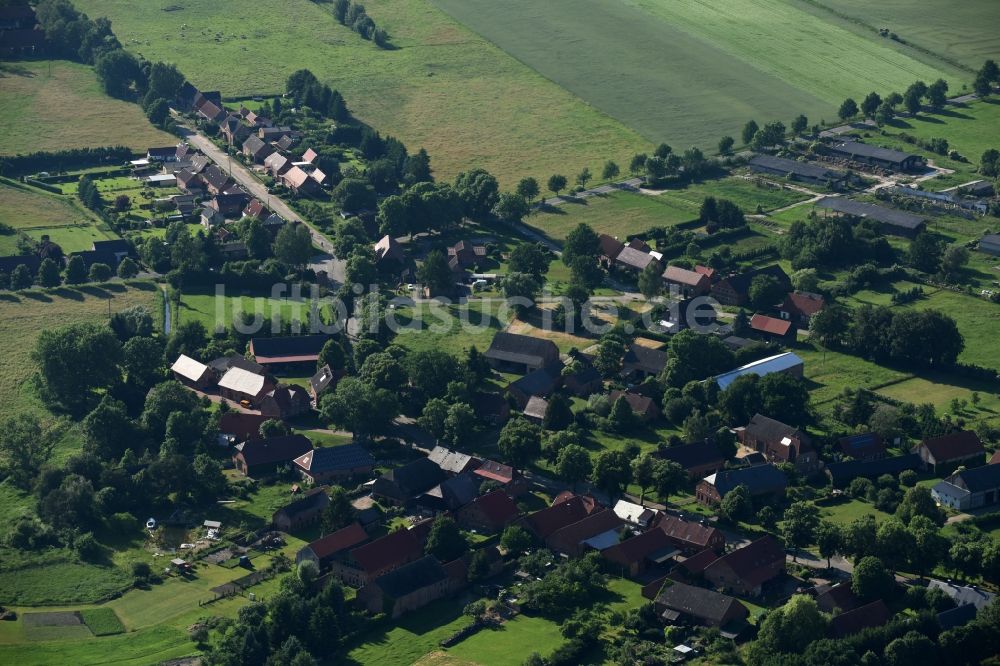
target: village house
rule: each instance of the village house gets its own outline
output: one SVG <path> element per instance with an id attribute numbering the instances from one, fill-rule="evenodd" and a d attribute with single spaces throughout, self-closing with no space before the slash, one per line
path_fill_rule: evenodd
<path id="1" fill-rule="evenodd" d="M 659 617 L 671 624 L 683 622 L 715 627 L 720 627 L 731 623 L 745 620 L 749 615 L 748 608 L 735 598 L 709 590 L 668 579 L 657 596 L 654 603 Z"/>
<path id="2" fill-rule="evenodd" d="M 787 342 L 794 339 L 796 329 L 790 321 L 774 318 L 759 313 L 752 316 L 749 323 L 749 328 L 761 338 L 765 340 L 770 340 Z"/>
<path id="3" fill-rule="evenodd" d="M 283 184 L 297 194 L 313 194 L 319 190 L 319 184 L 305 171 L 297 166 L 293 166 L 285 173 L 281 177 Z"/>
<path id="4" fill-rule="evenodd" d="M 270 144 L 266 143 L 258 137 L 250 135 L 242 144 L 242 153 L 249 158 L 255 163 L 262 164 L 267 157 L 274 153 L 274 149 Z"/>
<path id="5" fill-rule="evenodd" d="M 482 478 L 469 473 L 464 473 L 447 479 L 416 497 L 416 504 L 434 513 L 453 512 L 470 503 L 478 496 Z"/>
<path id="6" fill-rule="evenodd" d="M 794 465 L 797 471 L 804 475 L 809 475 L 817 471 L 820 465 L 819 457 L 812 445 L 811 438 L 802 430 L 788 425 L 757 413 L 745 428 L 737 429 L 737 436 L 744 446 L 762 453 L 768 461 L 777 464 L 786 462 Z"/>
<path id="7" fill-rule="evenodd" d="M 402 246 L 391 235 L 385 235 L 374 245 L 375 261 L 377 265 L 394 262 L 400 265 L 404 264 L 406 260 L 405 252 Z"/>
<path id="8" fill-rule="evenodd" d="M 522 414 L 524 418 L 533 423 L 540 425 L 544 422 L 545 415 L 548 409 L 548 400 L 538 395 L 535 395 L 530 397 L 523 410 Z"/>
<path id="9" fill-rule="evenodd" d="M 356 588 L 360 588 L 379 577 L 423 557 L 423 539 L 415 528 L 398 529 L 369 543 L 353 548 L 345 556 L 329 560 L 329 567 L 335 577 L 345 584 Z"/>
<path id="10" fill-rule="evenodd" d="M 251 132 L 250 128 L 243 124 L 240 116 L 236 114 L 227 114 L 219 124 L 219 132 L 230 146 L 235 146 L 241 143 L 250 136 Z"/>
<path id="11" fill-rule="evenodd" d="M 886 453 L 886 446 L 881 436 L 876 433 L 869 432 L 838 438 L 838 448 L 844 456 L 857 460 L 870 461 L 884 458 Z"/>
<path id="12" fill-rule="evenodd" d="M 277 369 L 288 370 L 298 367 L 315 366 L 324 345 L 331 338 L 327 335 L 296 335 L 280 337 L 260 338 L 252 338 L 249 344 L 249 352 L 259 364 L 272 371 Z"/>
<path id="13" fill-rule="evenodd" d="M 662 274 L 663 284 L 672 294 L 675 289 L 677 294 L 684 298 L 688 298 L 707 294 L 710 290 L 711 286 L 709 278 L 703 274 L 676 266 L 668 266 Z"/>
<path id="14" fill-rule="evenodd" d="M 593 365 L 591 358 L 573 348 L 567 355 L 566 365 L 560 370 L 562 388 L 568 393 L 575 396 L 585 398 L 603 389 L 603 378 Z"/>
<path id="15" fill-rule="evenodd" d="M 451 477 L 470 472 L 477 468 L 482 463 L 479 459 L 473 456 L 459 452 L 440 446 L 435 446 L 428 455 L 428 459 L 438 465 L 444 473 Z"/>
<path id="16" fill-rule="evenodd" d="M 267 376 L 251 372 L 235 366 L 225 372 L 218 383 L 219 392 L 222 397 L 237 402 L 247 401 L 252 405 L 259 404 L 260 399 L 274 388 L 274 384 Z"/>
<path id="17" fill-rule="evenodd" d="M 396 504 L 404 504 L 412 500 L 415 496 L 423 493 L 445 480 L 446 475 L 437 464 L 425 457 L 421 457 L 400 467 L 388 471 L 376 480 L 372 488 L 372 496 Z"/>
<path id="18" fill-rule="evenodd" d="M 651 398 L 637 393 L 614 390 L 609 395 L 609 401 L 613 405 L 617 402 L 619 398 L 623 398 L 631 408 L 634 414 L 638 416 L 643 422 L 649 422 L 658 419 L 660 415 L 660 411 L 655 401 Z"/>
<path id="19" fill-rule="evenodd" d="M 600 256 L 600 263 L 606 268 L 610 268 L 617 257 L 625 246 L 617 239 L 605 234 L 599 234 Z"/>
<path id="20" fill-rule="evenodd" d="M 260 437 L 260 426 L 269 419 L 265 416 L 258 414 L 229 411 L 219 415 L 219 435 L 228 442 L 232 444 Z"/>
<path id="21" fill-rule="evenodd" d="M 337 384 L 343 373 L 335 373 L 331 369 L 329 365 L 323 365 L 310 379 L 310 393 L 314 407 L 315 405 L 318 409 L 320 397 L 328 391 L 335 389 Z"/>
<path id="22" fill-rule="evenodd" d="M 218 194 L 208 201 L 205 206 L 216 211 L 227 219 L 237 219 L 241 217 L 244 209 L 247 204 L 249 197 L 245 192 L 234 192 L 232 193 L 224 193 Z"/>
<path id="23" fill-rule="evenodd" d="M 714 441 L 708 441 L 669 447 L 659 449 L 656 454 L 659 458 L 675 462 L 685 469 L 690 479 L 702 478 L 723 468 L 725 462 L 725 458 L 717 445 Z"/>
<path id="24" fill-rule="evenodd" d="M 506 387 L 505 392 L 512 397 L 518 408 L 525 410 L 532 398 L 548 398 L 563 384 L 562 368 L 561 364 L 553 364 L 530 372 L 512 382 Z"/>
<path id="25" fill-rule="evenodd" d="M 474 531 L 485 534 L 493 534 L 502 530 L 519 516 L 520 512 L 515 503 L 502 489 L 496 489 L 478 497 L 459 509 L 456 514 L 456 521 L 461 528 L 470 531 Z"/>
<path id="26" fill-rule="evenodd" d="M 216 377 L 214 372 L 206 365 L 194 359 L 182 354 L 178 358 L 171 367 L 171 372 L 176 380 L 191 388 L 202 390 L 211 386 L 215 381 Z"/>
<path id="27" fill-rule="evenodd" d="M 831 620 L 829 627 L 829 633 L 832 638 L 841 639 L 859 632 L 865 629 L 881 626 L 887 623 L 892 615 L 888 608 L 882 600 L 878 599 L 866 605 L 835 615 Z"/>
<path id="28" fill-rule="evenodd" d="M 668 353 L 660 349 L 656 349 L 633 342 L 624 355 L 621 374 L 624 379 L 634 382 L 639 383 L 648 377 L 658 377 L 665 367 L 668 357 Z"/>
<path id="29" fill-rule="evenodd" d="M 201 174 L 202 179 L 209 193 L 214 196 L 226 191 L 235 183 L 232 179 L 216 165 L 209 165 Z"/>
<path id="30" fill-rule="evenodd" d="M 307 452 L 295 458 L 293 462 L 294 466 L 303 478 L 314 484 L 320 484 L 348 479 L 353 477 L 370 475 L 374 468 L 375 462 L 373 458 L 365 448 L 356 444 L 348 444 L 337 446 L 317 448 Z"/>
<path id="31" fill-rule="evenodd" d="M 917 454 L 925 468 L 936 473 L 942 468 L 954 467 L 960 464 L 969 467 L 979 466 L 984 462 L 985 450 L 976 432 L 971 430 L 965 430 L 923 440 L 920 444 L 912 449 L 911 453 Z"/>
<path id="32" fill-rule="evenodd" d="M 306 389 L 297 385 L 278 385 L 260 398 L 258 407 L 260 412 L 268 417 L 285 420 L 308 413 L 311 409 L 311 401 Z"/>
<path id="33" fill-rule="evenodd" d="M 718 376 L 715 379 L 720 389 L 724 390 L 739 377 L 748 374 L 755 374 L 762 377 L 772 373 L 779 372 L 795 377 L 802 378 L 804 373 L 804 361 L 794 353 L 790 352 L 780 354 L 755 361 Z"/>
<path id="34" fill-rule="evenodd" d="M 707 566 L 704 571 L 704 578 L 717 588 L 743 595 L 760 596 L 764 584 L 782 575 L 785 570 L 785 552 L 780 542 L 773 536 L 768 534 L 748 545 L 724 555 Z"/>
<path id="35" fill-rule="evenodd" d="M 550 340 L 523 335 L 504 332 L 498 332 L 494 337 L 489 348 L 484 354 L 491 366 L 500 371 L 522 374 L 548 366 L 559 363 L 560 357 L 558 349 L 554 343 Z"/>
<path id="36" fill-rule="evenodd" d="M 478 245 L 462 240 L 447 249 L 449 264 L 453 270 L 462 270 L 471 268 L 483 260 L 486 256 L 486 247 L 483 245 Z"/>
<path id="37" fill-rule="evenodd" d="M 578 521 L 557 529 L 545 539 L 547 546 L 555 552 L 560 552 L 572 557 L 581 555 L 588 547 L 600 551 L 620 542 L 625 522 L 609 509 L 602 509 L 592 513 Z"/>
<path id="38" fill-rule="evenodd" d="M 743 273 L 735 274 L 721 279 L 712 286 L 711 295 L 723 305 L 738 306 L 745 305 L 749 299 L 750 288 L 754 278 L 768 276 L 774 278 L 786 291 L 791 291 L 791 280 L 781 267 L 776 264 L 764 267 L 750 270 Z"/>
<path id="39" fill-rule="evenodd" d="M 640 575 L 647 570 L 650 565 L 658 564 L 676 552 L 663 532 L 654 529 L 629 537 L 601 550 L 601 556 L 608 561 L 621 567 L 622 574 L 632 577 Z"/>
<path id="40" fill-rule="evenodd" d="M 330 502 L 325 488 L 314 488 L 304 493 L 297 499 L 274 512 L 271 523 L 275 529 L 288 533 L 294 532 L 318 523 L 321 519 L 323 511 Z"/>
<path id="41" fill-rule="evenodd" d="M 484 460 L 480 466 L 475 469 L 473 473 L 488 481 L 492 481 L 498 484 L 512 497 L 518 497 L 528 492 L 528 484 L 519 471 L 510 466 L 490 460 Z"/>
<path id="42" fill-rule="evenodd" d="M 200 195 L 204 190 L 205 184 L 201 176 L 189 170 L 185 169 L 175 173 L 176 185 L 182 192 Z"/>
<path id="43" fill-rule="evenodd" d="M 177 160 L 177 146 L 168 146 L 166 147 L 153 147 L 147 149 L 146 158 L 151 161 L 166 162 L 173 162 Z"/>
<path id="44" fill-rule="evenodd" d="M 808 330 L 812 317 L 822 310 L 825 306 L 825 299 L 820 295 L 808 292 L 794 291 L 788 294 L 785 300 L 778 308 L 779 314 L 782 320 L 789 321 L 800 330 Z"/>
<path id="45" fill-rule="evenodd" d="M 646 251 L 639 250 L 629 245 L 625 245 L 614 260 L 613 265 L 616 268 L 638 274 L 642 272 L 649 264 L 658 260 Z"/>
<path id="46" fill-rule="evenodd" d="M 827 146 L 827 151 L 835 157 L 846 160 L 863 163 L 895 171 L 913 171 L 923 167 L 925 163 L 921 156 L 849 140 L 847 141 L 837 141 Z"/>
<path id="47" fill-rule="evenodd" d="M 253 478 L 260 478 L 273 474 L 281 467 L 292 464 L 295 459 L 313 450 L 312 444 L 308 438 L 300 434 L 294 434 L 260 439 L 250 439 L 236 446 L 233 461 L 236 469 L 246 476 Z"/>
<path id="48" fill-rule="evenodd" d="M 720 471 L 705 478 L 696 485 L 696 498 L 699 503 L 708 506 L 718 505 L 728 492 L 740 485 L 747 487 L 751 497 L 783 497 L 787 486 L 787 476 L 772 464 L 762 464 L 749 467 Z"/>
<path id="49" fill-rule="evenodd" d="M 726 541 L 723 532 L 702 522 L 687 520 L 681 517 L 664 513 L 656 524 L 655 528 L 664 533 L 672 545 L 678 549 L 684 554 L 689 556 L 708 549 L 714 552 L 720 552 L 724 549 Z"/>
<path id="50" fill-rule="evenodd" d="M 419 609 L 447 595 L 455 589 L 452 581 L 441 564 L 435 557 L 428 555 L 373 580 L 359 590 L 356 598 L 359 605 L 372 614 L 384 613 L 388 616 L 395 619 L 408 612 Z"/>
<path id="51" fill-rule="evenodd" d="M 827 197 L 814 204 L 819 208 L 829 210 L 856 218 L 867 218 L 879 222 L 881 230 L 885 233 L 912 238 L 926 229 L 926 217 L 903 211 L 857 201 L 841 197 Z"/>
<path id="52" fill-rule="evenodd" d="M 774 175 L 796 181 L 836 189 L 847 182 L 848 178 L 846 173 L 808 162 L 788 159 L 764 154 L 760 154 L 753 157 L 748 163 L 749 168 L 758 173 Z"/>
<path id="53" fill-rule="evenodd" d="M 869 460 L 852 460 L 827 464 L 825 471 L 830 478 L 834 487 L 844 488 L 855 478 L 861 477 L 874 479 L 885 474 L 896 475 L 905 470 L 918 470 L 921 466 L 921 461 L 918 455 L 912 454 L 906 454 L 901 456 L 877 458 Z"/>
<path id="54" fill-rule="evenodd" d="M 350 525 L 312 542 L 300 549 L 296 555 L 296 565 L 308 560 L 315 563 L 320 571 L 326 571 L 337 556 L 369 540 L 369 536 L 359 523 L 355 522 Z"/>
<path id="55" fill-rule="evenodd" d="M 265 158 L 264 162 L 264 166 L 276 181 L 287 172 L 292 166 L 292 162 L 285 156 L 276 152 Z"/>
<path id="56" fill-rule="evenodd" d="M 994 505 L 1000 503 L 1000 464 L 990 464 L 970 469 L 962 470 L 937 483 L 931 490 L 931 494 L 939 504 L 961 512 Z"/>
<path id="57" fill-rule="evenodd" d="M 591 497 L 580 496 L 567 493 L 556 498 L 551 506 L 539 510 L 525 517 L 522 521 L 523 525 L 539 539 L 544 540 L 556 531 L 573 523 L 580 521 L 592 513 L 603 508 Z"/>
<path id="58" fill-rule="evenodd" d="M 620 498 L 612 509 L 618 517 L 631 525 L 645 529 L 649 526 L 658 513 L 655 509 L 631 502 Z"/>

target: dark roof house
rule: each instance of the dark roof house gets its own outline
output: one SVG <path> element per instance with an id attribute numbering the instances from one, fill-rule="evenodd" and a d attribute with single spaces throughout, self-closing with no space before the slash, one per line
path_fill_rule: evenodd
<path id="1" fill-rule="evenodd" d="M 290 464 L 297 458 L 312 450 L 312 442 L 302 434 L 294 434 L 262 439 L 251 439 L 238 445 L 233 458 L 236 468 L 241 471 L 244 475 L 252 477 L 273 473 L 280 466 Z"/>
<path id="2" fill-rule="evenodd" d="M 698 624 L 719 627 L 734 621 L 745 620 L 749 615 L 748 608 L 735 598 L 709 590 L 674 581 L 668 579 L 655 599 L 656 608 L 662 618 L 671 622 L 686 618 Z"/>
<path id="3" fill-rule="evenodd" d="M 497 369 L 525 374 L 530 371 L 558 363 L 559 359 L 559 351 L 555 344 L 550 340 L 523 335 L 504 332 L 498 332 L 494 337 L 489 348 L 484 354 L 485 358 Z"/>
<path id="4" fill-rule="evenodd" d="M 318 448 L 301 455 L 294 460 L 294 465 L 303 477 L 315 483 L 323 483 L 331 480 L 348 478 L 359 475 L 370 474 L 374 467 L 375 461 L 368 451 L 362 446 L 354 444 Z"/>
<path id="5" fill-rule="evenodd" d="M 732 590 L 739 594 L 758 596 L 764 584 L 783 574 L 785 567 L 785 552 L 780 542 L 772 535 L 766 535 L 748 545 L 726 554 L 708 565 L 704 571 L 705 578 L 715 586 L 727 590 Z"/>

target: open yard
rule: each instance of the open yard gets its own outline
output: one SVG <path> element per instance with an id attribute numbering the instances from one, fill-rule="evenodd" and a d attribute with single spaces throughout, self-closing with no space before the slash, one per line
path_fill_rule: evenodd
<path id="1" fill-rule="evenodd" d="M 99 86 L 96 75 L 89 66 L 65 61 L 32 61 L 3 64 L 0 68 L 0 116 L 5 120 L 0 126 L 0 154 L 12 154 L 91 147 L 123 145 L 142 150 L 154 145 L 173 145 L 178 139 L 151 126 L 138 105 L 109 98 Z"/>

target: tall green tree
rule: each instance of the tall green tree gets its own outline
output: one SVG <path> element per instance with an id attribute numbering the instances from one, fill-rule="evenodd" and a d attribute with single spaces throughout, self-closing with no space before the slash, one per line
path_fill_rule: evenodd
<path id="1" fill-rule="evenodd" d="M 842 120 L 847 120 L 856 116 L 859 110 L 855 101 L 851 98 L 846 98 L 839 108 L 838 113 L 838 117 Z"/>
<path id="2" fill-rule="evenodd" d="M 559 192 L 565 189 L 567 184 L 567 180 L 565 176 L 557 174 L 550 176 L 547 182 L 547 189 L 557 196 L 559 195 Z"/>
<path id="3" fill-rule="evenodd" d="M 294 268 L 303 268 L 313 254 L 312 239 L 309 229 L 303 224 L 289 224 L 283 226 L 275 238 L 273 249 L 275 257 L 280 261 Z"/>
<path id="4" fill-rule="evenodd" d="M 592 464 L 589 452 L 581 446 L 576 444 L 569 444 L 559 451 L 556 461 L 555 469 L 560 478 L 572 485 L 574 489 L 592 473 Z"/>
<path id="5" fill-rule="evenodd" d="M 52 453 L 56 444 L 61 438 L 65 429 L 61 422 L 40 423 L 36 416 L 22 413 L 0 420 L 0 472 L 14 485 L 25 490 L 29 490 L 41 471 L 42 467 L 50 462 Z"/>
<path id="6" fill-rule="evenodd" d="M 498 442 L 498 448 L 501 454 L 507 462 L 517 469 L 522 469 L 541 454 L 541 429 L 537 426 L 522 418 L 513 418 L 501 430 Z"/>
<path id="7" fill-rule="evenodd" d="M 515 191 L 530 203 L 540 194 L 539 182 L 533 177 L 525 177 L 520 180 Z"/>
<path id="8" fill-rule="evenodd" d="M 468 542 L 453 519 L 446 516 L 439 516 L 432 525 L 425 544 L 425 553 L 436 557 L 442 562 L 450 562 L 464 555 L 468 550 Z"/>

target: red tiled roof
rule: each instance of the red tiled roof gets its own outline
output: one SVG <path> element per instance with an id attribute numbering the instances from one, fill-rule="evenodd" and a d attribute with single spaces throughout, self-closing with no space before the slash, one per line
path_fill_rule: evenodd
<path id="1" fill-rule="evenodd" d="M 666 281 L 694 287 L 700 285 L 707 277 L 703 274 L 676 266 L 668 266 L 666 270 L 663 272 L 662 277 Z"/>
<path id="2" fill-rule="evenodd" d="M 540 538 L 545 539 L 556 531 L 588 516 L 593 508 L 588 509 L 587 503 L 580 496 L 575 496 L 563 502 L 538 511 L 528 516 L 527 523 Z"/>
<path id="3" fill-rule="evenodd" d="M 890 611 L 881 599 L 855 609 L 835 616 L 830 622 L 830 632 L 835 638 L 840 638 L 854 634 L 866 628 L 882 626 L 887 623 L 890 618 Z"/>
<path id="4" fill-rule="evenodd" d="M 924 440 L 922 444 L 934 457 L 937 463 L 960 458 L 970 457 L 978 453 L 984 454 L 985 450 L 977 434 L 973 431 L 961 431 Z"/>
<path id="5" fill-rule="evenodd" d="M 708 567 L 724 563 L 749 587 L 755 587 L 771 577 L 771 571 L 767 566 L 777 561 L 785 562 L 785 551 L 776 538 L 768 534 L 750 544 L 725 555 L 721 557 Z"/>
<path id="6" fill-rule="evenodd" d="M 318 558 L 323 559 L 367 541 L 369 537 L 359 523 L 355 522 L 348 526 L 334 532 L 307 545 Z"/>
<path id="7" fill-rule="evenodd" d="M 775 335 L 787 335 L 791 328 L 791 322 L 759 314 L 754 314 L 750 321 L 750 327 L 754 330 Z"/>
<path id="8" fill-rule="evenodd" d="M 710 280 L 715 276 L 716 270 L 712 268 L 706 266 L 700 265 L 696 265 L 694 270 L 698 273 L 707 276 Z"/>
<path id="9" fill-rule="evenodd" d="M 653 529 L 625 540 L 614 546 L 603 551 L 602 554 L 606 559 L 626 565 L 640 562 L 649 555 L 670 545 L 670 541 L 662 531 Z"/>
<path id="10" fill-rule="evenodd" d="M 620 397 L 624 397 L 627 402 L 634 412 L 644 415 L 655 408 L 655 402 L 649 397 L 630 392 L 625 392 L 618 390 L 610 392 L 609 400 L 613 405 Z"/>
<path id="11" fill-rule="evenodd" d="M 716 528 L 703 525 L 697 522 L 685 520 L 674 515 L 665 515 L 658 524 L 657 529 L 673 539 L 703 547 L 707 547 L 713 539 L 720 532 Z"/>
<path id="12" fill-rule="evenodd" d="M 809 316 L 815 315 L 825 307 L 825 299 L 820 295 L 807 292 L 795 292 L 789 293 L 781 309 L 785 310 L 796 311 L 804 315 Z"/>
<path id="13" fill-rule="evenodd" d="M 490 522 L 497 526 L 502 526 L 514 518 L 520 513 L 514 501 L 500 488 L 475 498 L 470 505 L 478 507 Z"/>
<path id="14" fill-rule="evenodd" d="M 219 428 L 219 432 L 223 434 L 233 434 L 237 439 L 244 440 L 250 438 L 260 438 L 259 429 L 263 422 L 267 421 L 268 417 L 258 414 L 252 414 L 233 412 L 228 412 L 220 415 Z"/>
<path id="15" fill-rule="evenodd" d="M 610 509 L 603 509 L 557 530 L 548 537 L 552 541 L 568 547 L 575 546 L 585 540 L 622 526 L 626 523 Z"/>
<path id="16" fill-rule="evenodd" d="M 514 471 L 512 467 L 494 461 L 486 460 L 482 464 L 478 469 L 474 470 L 474 473 L 480 476 L 506 484 L 512 482 L 514 478 Z"/>
<path id="17" fill-rule="evenodd" d="M 351 553 L 351 557 L 367 573 L 372 574 L 402 563 L 419 556 L 423 550 L 418 538 L 407 529 L 400 529 L 370 543 L 354 549 Z"/>

